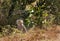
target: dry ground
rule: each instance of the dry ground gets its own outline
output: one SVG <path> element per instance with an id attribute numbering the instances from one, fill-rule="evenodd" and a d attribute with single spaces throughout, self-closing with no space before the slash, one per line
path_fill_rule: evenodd
<path id="1" fill-rule="evenodd" d="M 9 36 L 7 36 L 0 38 L 0 41 L 60 41 L 60 26 L 53 26 L 53 29 L 52 27 L 47 29 L 48 30 L 43 29 L 45 30 L 37 28 L 35 28 L 30 30 L 26 33 L 23 34 L 17 33 L 13 35 Z"/>

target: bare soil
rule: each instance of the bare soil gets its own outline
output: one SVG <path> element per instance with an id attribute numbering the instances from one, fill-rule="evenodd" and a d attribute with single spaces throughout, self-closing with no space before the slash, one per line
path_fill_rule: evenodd
<path id="1" fill-rule="evenodd" d="M 47 29 L 48 30 L 42 29 L 40 29 L 36 27 L 36 28 L 30 30 L 26 33 L 21 34 L 19 33 L 13 34 L 15 35 L 7 36 L 0 38 L 0 41 L 60 41 L 60 26 L 54 26 Z"/>

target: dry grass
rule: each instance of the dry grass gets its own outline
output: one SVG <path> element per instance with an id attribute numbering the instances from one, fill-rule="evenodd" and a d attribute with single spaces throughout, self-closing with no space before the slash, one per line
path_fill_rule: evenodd
<path id="1" fill-rule="evenodd" d="M 26 33 L 16 33 L 10 36 L 7 36 L 0 38 L 0 41 L 60 41 L 60 27 L 59 29 L 60 26 L 57 26 L 57 28 L 49 28 L 49 30 L 45 30 L 37 28 L 32 29 L 30 30 Z M 58 32 L 59 32 L 59 33 L 58 34 Z"/>

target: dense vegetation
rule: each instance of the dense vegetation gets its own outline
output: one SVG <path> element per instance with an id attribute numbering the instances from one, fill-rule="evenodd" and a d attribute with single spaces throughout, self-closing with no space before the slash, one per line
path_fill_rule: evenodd
<path id="1" fill-rule="evenodd" d="M 41 28 L 53 25 L 54 24 L 58 24 L 59 26 L 60 22 L 60 7 L 59 3 L 60 5 L 60 0 L 0 0 L 0 30 L 1 28 L 0 32 L 4 32 L 1 30 L 4 30 L 4 28 L 10 30 L 8 29 L 12 30 L 11 29 L 13 30 L 13 28 L 16 28 L 16 20 L 21 19 L 24 21 L 24 26 L 25 24 L 26 28 L 29 28 L 35 26 L 40 26 L 40 28 Z M 8 32 L 10 33 L 9 30 Z"/>

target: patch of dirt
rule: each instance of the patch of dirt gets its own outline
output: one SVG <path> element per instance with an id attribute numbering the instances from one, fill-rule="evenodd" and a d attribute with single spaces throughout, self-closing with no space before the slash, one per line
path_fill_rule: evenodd
<path id="1" fill-rule="evenodd" d="M 0 41 L 60 41 L 60 26 L 55 26 L 52 28 L 53 27 L 49 28 L 48 29 L 48 30 L 37 28 L 32 29 L 27 32 L 28 33 L 22 33 L 24 34 L 17 33 L 13 35 L 0 38 Z"/>

